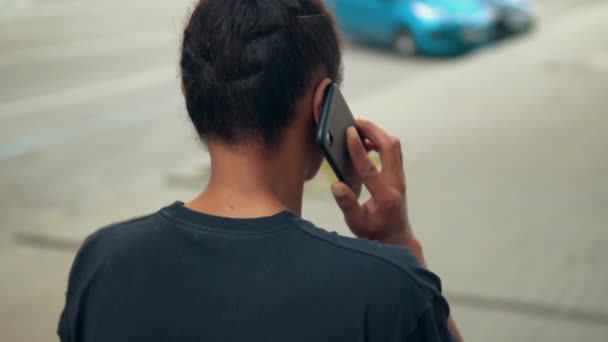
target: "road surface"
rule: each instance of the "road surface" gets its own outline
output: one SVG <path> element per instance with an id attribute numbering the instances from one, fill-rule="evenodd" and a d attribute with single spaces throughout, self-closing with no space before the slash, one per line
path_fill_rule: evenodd
<path id="1" fill-rule="evenodd" d="M 402 59 L 385 52 L 357 46 L 345 47 L 345 93 L 356 113 L 380 122 L 405 142 L 410 202 L 415 229 L 425 244 L 432 269 L 441 275 L 456 317 L 468 341 L 608 341 L 608 274 L 603 270 L 608 262 L 608 159 L 606 152 L 608 131 L 608 40 L 608 5 L 603 0 L 542 0 L 542 25 L 530 36 L 513 39 L 463 58 L 444 60 L 425 58 Z M 188 122 L 179 93 L 177 62 L 179 36 L 190 2 L 148 0 L 89 2 L 73 0 L 2 0 L 0 4 L 0 258 L 0 341 L 55 341 L 55 327 L 63 299 L 68 269 L 80 240 L 104 224 L 154 210 L 177 199 L 189 200 L 205 183 L 207 159 Z M 328 179 L 323 173 L 307 187 L 304 216 L 328 228 L 348 234 L 328 193 Z"/>

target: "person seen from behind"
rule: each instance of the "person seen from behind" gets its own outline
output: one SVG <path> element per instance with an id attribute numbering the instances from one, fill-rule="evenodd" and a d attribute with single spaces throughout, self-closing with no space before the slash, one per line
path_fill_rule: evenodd
<path id="1" fill-rule="evenodd" d="M 330 233 L 301 218 L 304 183 L 316 175 L 324 158 L 315 138 L 325 87 L 341 80 L 341 53 L 334 21 L 320 0 L 202 0 L 196 5 L 185 28 L 180 60 L 183 94 L 190 119 L 209 152 L 211 161 L 210 180 L 199 196 L 185 203 L 175 202 L 150 215 L 107 226 L 89 236 L 79 250 L 70 273 L 65 305 L 57 330 L 62 342 L 181 341 L 349 342 L 462 341 L 449 312 L 448 304 L 441 292 L 440 279 L 426 268 L 422 245 L 417 241 L 408 218 L 403 157 L 399 141 L 371 122 L 362 120 L 347 132 L 348 147 L 355 169 L 372 197 L 360 204 L 358 194 L 341 182 L 330 186 L 347 224 L 357 239 Z M 379 171 L 366 155 L 369 149 L 379 152 L 383 165 Z"/>

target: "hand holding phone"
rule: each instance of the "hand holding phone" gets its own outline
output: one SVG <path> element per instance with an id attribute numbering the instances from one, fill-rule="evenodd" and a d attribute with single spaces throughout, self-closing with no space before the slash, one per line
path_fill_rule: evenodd
<path id="1" fill-rule="evenodd" d="M 358 129 L 349 128 L 347 132 L 346 145 L 356 175 L 370 192 L 371 198 L 360 204 L 356 193 L 343 182 L 337 182 L 332 185 L 332 191 L 337 203 L 342 210 L 347 224 L 352 232 L 359 237 L 375 240 L 408 248 L 416 255 L 422 265 L 425 265 L 422 249 L 411 228 L 408 215 L 406 195 L 406 186 L 400 142 L 396 137 L 392 137 L 371 122 L 359 120 L 357 124 Z M 379 171 L 368 156 L 368 150 L 370 146 L 379 153 L 383 164 Z M 361 136 L 364 136 L 367 143 L 362 143 Z"/>

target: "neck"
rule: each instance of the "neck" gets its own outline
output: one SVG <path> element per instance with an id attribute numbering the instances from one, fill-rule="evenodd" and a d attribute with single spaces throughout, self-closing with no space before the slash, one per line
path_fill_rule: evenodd
<path id="1" fill-rule="evenodd" d="M 287 209 L 297 215 L 301 215 L 303 190 L 305 178 L 303 162 L 293 158 L 294 149 L 290 151 L 289 146 L 283 145 L 282 149 L 273 153 L 266 153 L 260 151 L 232 149 L 219 144 L 209 143 L 209 150 L 211 157 L 211 174 L 207 187 L 197 198 L 185 205 L 191 209 L 219 216 L 238 218 L 245 218 L 270 216 Z"/>

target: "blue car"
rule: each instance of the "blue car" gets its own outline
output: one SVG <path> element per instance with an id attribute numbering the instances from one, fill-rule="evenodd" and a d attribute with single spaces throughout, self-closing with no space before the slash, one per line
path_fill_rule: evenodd
<path id="1" fill-rule="evenodd" d="M 522 32 L 532 27 L 537 17 L 537 7 L 535 2 L 531 0 L 483 0 L 487 3 L 493 5 L 497 13 L 497 33 L 501 35 Z"/>
<path id="2" fill-rule="evenodd" d="M 457 54 L 486 43 L 493 38 L 495 25 L 496 15 L 494 8 L 480 0 L 326 0 L 329 8 L 333 10 L 337 19 L 340 30 L 346 35 L 360 41 L 380 44 L 393 47 L 399 54 L 407 55 L 418 53 L 433 55 L 448 55 Z"/>

